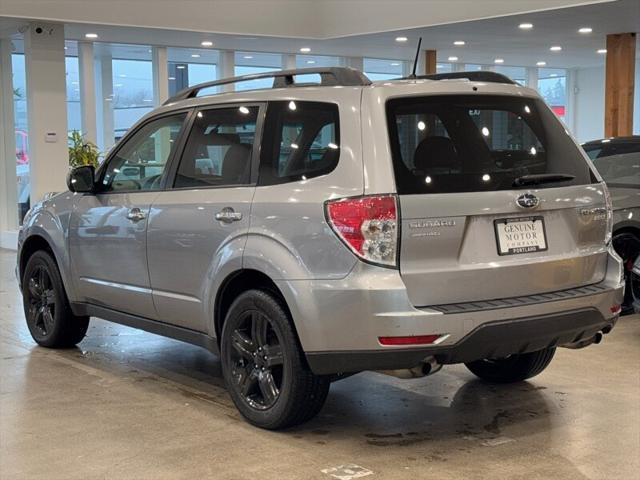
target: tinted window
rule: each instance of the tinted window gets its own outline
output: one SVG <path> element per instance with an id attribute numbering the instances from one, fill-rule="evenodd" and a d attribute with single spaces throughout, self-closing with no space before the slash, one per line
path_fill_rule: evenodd
<path id="1" fill-rule="evenodd" d="M 590 171 L 580 152 L 552 113 L 541 101 L 509 97 L 487 96 L 435 96 L 419 98 L 406 98 L 390 101 L 387 105 L 388 121 L 397 188 L 399 194 L 464 192 L 513 189 L 514 179 L 524 175 L 550 173 L 562 173 L 576 176 L 571 182 L 545 184 L 540 187 L 590 183 Z"/>
<path id="2" fill-rule="evenodd" d="M 594 165 L 607 184 L 611 186 L 627 186 L 636 187 L 640 186 L 640 152 L 637 152 L 601 157 L 594 159 Z"/>
<path id="3" fill-rule="evenodd" d="M 122 191 L 153 190 L 160 189 L 161 181 L 167 162 L 173 153 L 178 136 L 186 117 L 186 112 L 177 115 L 165 117 L 149 122 L 130 137 L 124 143 L 106 165 L 102 179 L 103 191 Z"/>
<path id="4" fill-rule="evenodd" d="M 250 184 L 250 174 L 252 154 L 259 106 L 248 107 L 242 106 L 207 110 L 198 112 L 179 165 L 174 185 L 175 188 Z"/>
<path id="5" fill-rule="evenodd" d="M 269 185 L 307 179 L 326 174 L 333 170 L 338 162 L 340 152 L 339 141 L 338 107 L 334 104 L 311 102 L 289 101 L 291 102 L 273 102 L 269 104 L 265 126 L 263 148 L 261 154 L 261 161 L 259 185 Z"/>

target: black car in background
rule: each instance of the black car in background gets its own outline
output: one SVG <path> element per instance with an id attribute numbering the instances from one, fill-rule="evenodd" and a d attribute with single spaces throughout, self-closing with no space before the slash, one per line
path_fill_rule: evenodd
<path id="1" fill-rule="evenodd" d="M 640 299 L 639 282 L 632 279 L 632 272 L 635 261 L 640 259 L 640 136 L 609 138 L 587 142 L 582 145 L 607 184 L 611 194 L 614 212 L 613 239 L 613 245 L 617 253 L 624 259 L 625 273 L 627 280 L 622 314 L 632 313 L 634 301 L 637 305 Z"/>

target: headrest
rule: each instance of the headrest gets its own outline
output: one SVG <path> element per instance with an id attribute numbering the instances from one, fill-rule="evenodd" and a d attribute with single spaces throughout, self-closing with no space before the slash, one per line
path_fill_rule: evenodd
<path id="1" fill-rule="evenodd" d="M 438 168 L 456 169 L 459 161 L 455 147 L 451 139 L 447 137 L 437 136 L 428 136 L 419 143 L 414 154 L 414 168 L 423 172 L 429 171 L 431 169 Z"/>
<path id="2" fill-rule="evenodd" d="M 213 131 L 204 135 L 205 140 L 203 141 L 207 145 L 232 145 L 240 143 L 240 138 L 238 134 L 232 133 L 220 133 Z"/>

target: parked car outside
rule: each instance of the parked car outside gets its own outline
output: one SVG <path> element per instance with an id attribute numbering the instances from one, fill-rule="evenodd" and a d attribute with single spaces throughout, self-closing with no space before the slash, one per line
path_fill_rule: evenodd
<path id="1" fill-rule="evenodd" d="M 626 278 L 626 285 L 625 298 L 622 309 L 622 314 L 634 313 L 633 303 L 635 299 L 640 298 L 639 283 L 632 281 L 630 274 L 635 262 L 640 256 L 640 136 L 632 136 L 597 140 L 583 144 L 584 149 L 592 160 L 608 186 L 612 199 L 614 213 L 613 234 L 613 245 L 618 254 L 623 258 Z"/>
<path id="2" fill-rule="evenodd" d="M 609 193 L 600 175 L 537 92 L 493 72 L 465 72 L 372 83 L 361 72 L 346 68 L 322 68 L 276 72 L 207 83 L 184 90 L 145 117 L 125 135 L 98 169 L 82 166 L 69 173 L 68 190 L 33 206 L 19 234 L 17 268 L 27 325 L 36 343 L 51 348 L 75 345 L 85 337 L 91 315 L 202 346 L 220 355 L 224 378 L 233 402 L 248 422 L 266 429 L 281 429 L 309 420 L 322 408 L 333 380 L 368 369 L 408 378 L 433 374 L 446 364 L 464 363 L 475 375 L 489 382 L 516 383 L 540 374 L 551 362 L 557 347 L 581 348 L 600 341 L 618 321 L 624 286 L 622 262 L 611 246 L 612 211 Z M 199 96 L 199 92 L 220 84 L 271 77 L 274 88 Z M 320 76 L 320 84 L 295 83 L 311 73 Z"/>

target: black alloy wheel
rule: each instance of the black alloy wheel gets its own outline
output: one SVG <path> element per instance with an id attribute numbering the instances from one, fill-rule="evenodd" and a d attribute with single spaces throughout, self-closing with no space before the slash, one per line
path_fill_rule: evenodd
<path id="1" fill-rule="evenodd" d="M 255 310 L 245 312 L 244 317 L 233 331 L 231 338 L 232 348 L 228 350 L 233 386 L 248 405 L 257 410 L 264 410 L 272 407 L 279 398 L 283 377 L 283 352 L 280 340 L 269 319 L 262 312 Z"/>
<path id="2" fill-rule="evenodd" d="M 633 278 L 632 270 L 635 262 L 640 254 L 640 238 L 629 232 L 622 232 L 613 236 L 613 245 L 614 249 L 622 259 L 625 277 L 625 294 L 622 306 L 621 314 L 624 315 L 630 314 L 634 312 L 633 304 L 640 299 L 640 289 L 639 291 L 640 282 Z"/>
<path id="3" fill-rule="evenodd" d="M 30 271 L 27 280 L 26 290 L 27 314 L 27 320 L 34 328 L 39 336 L 46 337 L 53 331 L 57 306 L 56 296 L 52 281 L 48 271 L 44 265 L 39 265 Z"/>

